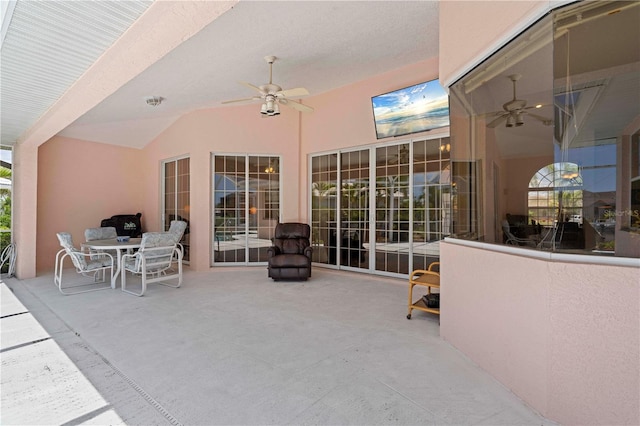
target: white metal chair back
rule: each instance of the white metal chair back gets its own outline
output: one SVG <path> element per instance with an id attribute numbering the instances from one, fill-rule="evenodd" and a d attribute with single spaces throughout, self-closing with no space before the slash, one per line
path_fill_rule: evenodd
<path id="1" fill-rule="evenodd" d="M 144 295 L 148 283 L 156 283 L 175 288 L 181 287 L 182 281 L 182 251 L 177 248 L 176 234 L 169 232 L 148 232 L 143 234 L 140 249 L 134 254 L 127 254 L 122 256 L 122 291 L 139 296 Z M 141 276 L 142 283 L 140 292 L 131 291 L 126 288 L 126 271 Z M 171 284 L 166 281 L 177 280 L 177 284 Z M 177 273 L 174 269 L 174 263 L 177 267 Z"/>
<path id="2" fill-rule="evenodd" d="M 107 253 L 94 254 L 84 253 L 78 250 L 73 244 L 71 235 L 66 232 L 61 232 L 56 234 L 62 248 L 56 255 L 54 278 L 54 282 L 60 292 L 66 295 L 111 288 L 114 286 L 114 261 L 113 256 Z M 64 261 L 66 257 L 70 257 L 77 273 L 86 276 L 93 275 L 93 282 L 77 284 L 67 287 L 63 287 L 63 279 Z M 95 285 L 106 281 L 106 270 L 110 271 L 110 282 L 109 286 L 100 286 L 96 288 Z M 69 292 L 65 292 L 65 289 L 92 286 L 92 288 L 79 291 Z M 102 277 L 99 282 L 98 277 Z"/>
<path id="3" fill-rule="evenodd" d="M 115 227 L 101 227 L 97 228 L 87 228 L 84 233 L 86 242 L 98 240 L 110 239 L 114 239 L 118 236 L 117 231 Z M 104 253 L 108 253 L 117 260 L 118 255 L 117 250 L 107 250 L 89 249 L 90 253 L 95 254 Z"/>
<path id="4" fill-rule="evenodd" d="M 15 273 L 16 253 L 17 255 L 16 247 L 15 243 L 10 243 L 4 248 L 0 257 L 0 271 L 6 263 L 8 267 L 7 270 L 7 277 L 12 277 Z"/>
<path id="5" fill-rule="evenodd" d="M 86 242 L 90 241 L 108 239 L 117 238 L 117 232 L 115 227 L 100 227 L 98 228 L 87 228 L 84 233 Z"/>
<path id="6" fill-rule="evenodd" d="M 170 223 L 170 227 L 168 232 L 174 235 L 176 240 L 177 246 L 182 253 L 184 258 L 184 248 L 181 242 L 182 239 L 188 225 L 186 221 L 172 220 Z"/>
<path id="7" fill-rule="evenodd" d="M 182 238 L 187 227 L 187 222 L 183 221 L 176 220 L 172 220 L 168 232 L 174 234 L 178 240 L 175 242 L 179 243 Z"/>

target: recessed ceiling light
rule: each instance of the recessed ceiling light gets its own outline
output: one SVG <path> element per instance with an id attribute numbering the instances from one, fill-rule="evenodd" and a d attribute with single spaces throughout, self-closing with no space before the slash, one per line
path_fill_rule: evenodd
<path id="1" fill-rule="evenodd" d="M 145 100 L 147 105 L 154 107 L 160 105 L 164 99 L 165 98 L 163 98 L 159 96 L 150 96 L 152 97 L 147 97 Z"/>

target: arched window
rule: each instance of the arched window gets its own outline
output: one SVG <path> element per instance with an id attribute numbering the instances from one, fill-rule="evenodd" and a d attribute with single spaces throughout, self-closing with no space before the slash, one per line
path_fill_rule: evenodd
<path id="1" fill-rule="evenodd" d="M 528 203 L 529 216 L 538 223 L 542 225 L 552 225 L 555 221 L 562 222 L 577 222 L 582 225 L 583 215 L 583 182 L 580 167 L 576 163 L 562 162 L 547 165 L 536 172 L 529 182 Z"/>

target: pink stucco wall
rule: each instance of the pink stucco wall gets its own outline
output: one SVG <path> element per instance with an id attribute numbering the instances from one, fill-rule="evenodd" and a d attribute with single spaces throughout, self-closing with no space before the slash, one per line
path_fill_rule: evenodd
<path id="1" fill-rule="evenodd" d="M 371 97 L 387 92 L 438 78 L 438 58 L 431 58 L 371 78 L 351 85 L 342 87 L 319 95 L 310 97 L 307 102 L 316 109 L 315 113 L 303 117 L 302 137 L 304 154 L 377 143 L 374 123 Z M 420 135 L 412 135 L 404 138 L 400 137 L 395 139 L 406 139 Z"/>
<path id="2" fill-rule="evenodd" d="M 144 180 L 144 170 L 139 166 L 143 153 L 139 150 L 66 138 L 55 137 L 38 148 L 38 167 L 36 267 L 39 272 L 53 269 L 55 254 L 60 248 L 56 235 L 57 232 L 70 232 L 77 247 L 84 242 L 84 229 L 91 227 L 99 227 L 101 220 L 116 214 L 128 214 L 141 212 L 144 227 L 147 212 L 142 201 L 144 197 L 140 183 Z"/>
<path id="3" fill-rule="evenodd" d="M 210 267 L 211 221 L 211 154 L 257 154 L 280 155 L 283 187 L 282 199 L 283 221 L 307 221 L 307 154 L 376 143 L 370 97 L 437 77 L 437 59 L 431 59 L 322 94 L 302 100 L 317 110 L 311 114 L 299 113 L 283 106 L 282 115 L 272 118 L 261 118 L 258 104 L 198 110 L 183 116 L 142 150 L 130 149 L 57 137 L 41 146 L 39 151 L 38 210 L 38 271 L 45 271 L 53 268 L 53 259 L 58 248 L 55 232 L 66 229 L 74 236 L 76 244 L 82 243 L 84 228 L 99 225 L 99 219 L 118 213 L 142 212 L 145 230 L 159 229 L 161 224 L 161 161 L 182 157 L 190 157 L 191 225 L 191 269 L 204 270 Z M 70 182 L 76 176 L 82 176 L 81 190 L 71 195 L 66 187 L 56 183 Z M 99 197 L 88 191 L 93 187 L 99 189 Z M 62 201 L 65 205 L 61 210 L 53 207 Z M 100 161 L 86 161 L 98 157 Z M 126 193 L 121 189 L 126 183 Z M 82 216 L 81 220 L 71 219 Z"/>
<path id="4" fill-rule="evenodd" d="M 37 240 L 37 232 L 36 228 L 37 218 L 38 168 L 38 149 L 35 145 L 17 144 L 14 148 L 14 167 L 12 178 L 14 184 L 12 201 L 13 215 L 13 237 L 16 244 L 17 253 L 16 262 L 16 276 L 22 278 L 36 277 Z"/>
<path id="5" fill-rule="evenodd" d="M 159 211 L 161 206 L 160 191 L 161 161 L 180 156 L 190 156 L 190 189 L 191 269 L 204 270 L 210 267 L 211 225 L 211 154 L 265 154 L 282 156 L 280 171 L 284 187 L 281 201 L 283 209 L 283 221 L 301 221 L 299 195 L 300 191 L 299 160 L 300 147 L 299 136 L 299 112 L 287 109 L 279 117 L 261 118 L 258 104 L 253 103 L 248 105 L 200 110 L 185 115 L 164 132 L 143 150 L 143 163 L 148 171 L 145 181 L 145 206 L 149 211 L 148 222 L 159 229 L 160 223 Z"/>
<path id="6" fill-rule="evenodd" d="M 239 107 L 202 110 L 185 115 L 142 150 L 56 137 L 41 146 L 38 151 L 38 196 L 37 271 L 44 272 L 53 269 L 55 254 L 60 248 L 54 233 L 64 231 L 72 233 L 76 246 L 84 241 L 84 228 L 99 226 L 101 219 L 116 214 L 141 212 L 144 230 L 158 230 L 161 225 L 161 161 L 186 156 L 190 157 L 191 225 L 191 268 L 206 269 L 210 266 L 210 242 L 211 226 L 210 213 L 211 153 L 245 153 L 282 155 L 281 171 L 285 188 L 282 200 L 285 220 L 299 220 L 301 210 L 299 199 L 300 188 L 299 151 L 299 113 L 292 111 L 273 119 L 261 119 L 255 104 Z"/>
<path id="7" fill-rule="evenodd" d="M 583 256 L 567 256 L 538 253 L 534 256 L 531 251 L 479 243 L 452 241 L 441 244 L 442 304 L 441 335 L 546 417 L 564 424 L 639 425 L 640 418 L 640 261 L 627 259 L 628 266 L 595 263 L 600 259 Z M 440 79 L 446 84 L 451 84 L 553 7 L 568 1 L 531 1 L 503 2 L 502 1 L 440 1 Z M 508 178 L 521 183 L 532 170 L 516 160 L 500 162 L 502 183 Z M 500 205 L 506 212 L 515 213 L 526 204 L 526 194 L 508 196 L 516 203 Z"/>
<path id="8" fill-rule="evenodd" d="M 504 44 L 536 20 L 554 4 L 568 3 L 564 0 L 556 1 L 543 0 L 527 1 L 464 0 L 460 1 L 439 1 L 440 30 L 439 39 L 440 65 L 439 70 L 440 78 L 446 86 L 450 85 Z"/>
<path id="9" fill-rule="evenodd" d="M 544 416 L 564 424 L 640 425 L 640 261 L 629 259 L 630 266 L 601 265 L 590 263 L 585 256 L 538 253 L 529 250 L 451 240 L 441 244 L 442 306 L 440 335 L 467 355 Z"/>

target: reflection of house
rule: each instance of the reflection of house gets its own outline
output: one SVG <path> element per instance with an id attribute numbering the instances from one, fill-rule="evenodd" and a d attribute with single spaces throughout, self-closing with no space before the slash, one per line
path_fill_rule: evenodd
<path id="1" fill-rule="evenodd" d="M 615 212 L 615 192 L 601 193 L 592 193 L 584 190 L 583 197 L 583 207 L 585 214 L 585 218 L 596 220 L 601 219 L 605 219 L 609 213 L 607 212 Z"/>

